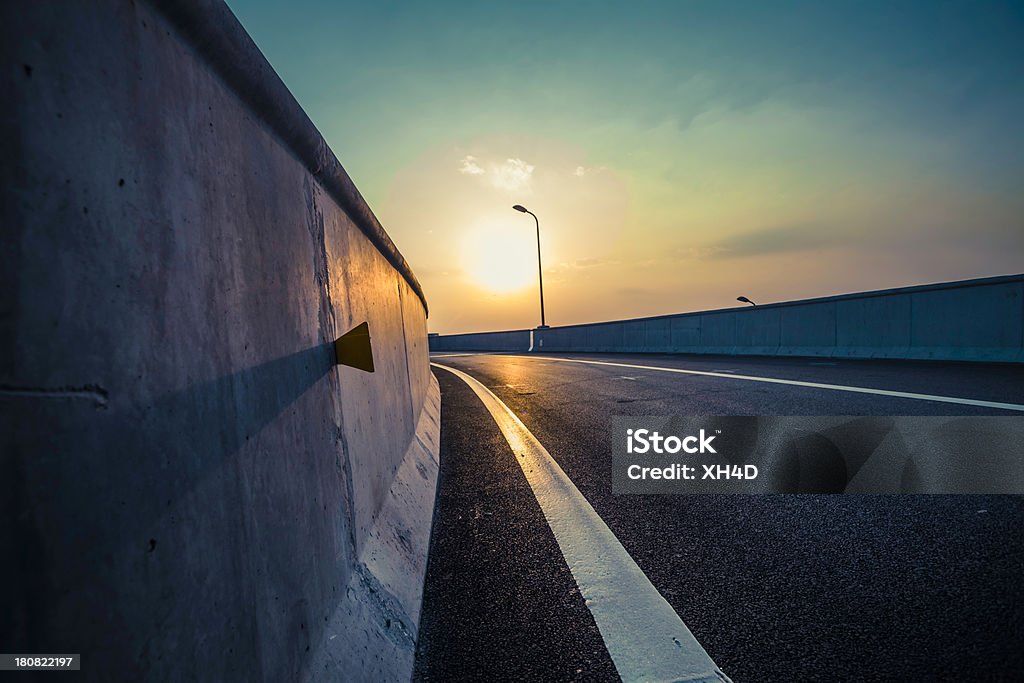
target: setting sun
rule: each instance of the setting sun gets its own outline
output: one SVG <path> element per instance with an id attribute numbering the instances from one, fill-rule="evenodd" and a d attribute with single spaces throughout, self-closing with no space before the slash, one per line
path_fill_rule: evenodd
<path id="1" fill-rule="evenodd" d="M 475 284 L 494 293 L 508 293 L 522 289 L 535 283 L 537 278 L 536 243 L 532 224 L 517 226 L 515 220 L 490 223 L 473 228 L 465 237 L 462 257 L 465 270 Z"/>

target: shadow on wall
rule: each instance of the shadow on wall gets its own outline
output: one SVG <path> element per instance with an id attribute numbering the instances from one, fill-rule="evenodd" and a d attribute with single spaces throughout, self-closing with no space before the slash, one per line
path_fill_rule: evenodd
<path id="1" fill-rule="evenodd" d="M 308 391 L 334 367 L 333 344 L 322 344 L 211 380 L 190 386 L 150 402 L 112 392 L 106 404 L 56 392 L 7 391 L 0 394 L 4 426 L 13 448 L 5 447 L 0 466 L 3 517 L 2 546 L 16 549 L 6 585 L 25 587 L 0 604 L 0 640 L 16 651 L 88 651 L 96 669 L 145 675 L 156 654 L 188 656 L 194 664 L 232 648 L 236 655 L 251 651 L 259 636 L 255 616 L 273 599 L 261 587 L 278 584 L 282 591 L 308 581 L 293 558 L 312 552 L 312 537 L 351 538 L 344 519 L 348 507 L 342 437 L 330 391 Z M 308 604 L 281 603 L 276 618 L 260 619 L 259 631 L 269 630 L 294 652 L 301 652 L 310 636 Z M 197 644 L 191 631 L 203 618 L 210 621 L 210 633 L 230 633 L 229 643 L 218 637 Z M 162 642 L 139 642 L 134 628 L 157 619 Z M 190 556 L 189 547 L 223 547 L 224 553 Z M 228 614 L 254 614 L 249 623 L 223 625 Z M 54 643 L 54 634 L 82 634 L 76 642 Z M 279 419 L 282 428 L 261 436 L 264 426 Z M 234 585 L 234 594 L 213 595 L 210 590 Z M 295 494 L 293 487 L 310 483 L 320 488 Z M 336 562 L 337 548 L 332 557 L 309 560 Z M 323 430 L 309 430 L 310 424 L 323 424 Z"/>

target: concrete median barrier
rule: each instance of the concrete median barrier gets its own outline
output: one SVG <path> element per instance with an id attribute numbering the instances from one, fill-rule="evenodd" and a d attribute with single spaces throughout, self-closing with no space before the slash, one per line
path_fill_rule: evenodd
<path id="1" fill-rule="evenodd" d="M 81 652 L 87 679 L 236 680 L 315 680 L 402 679 L 411 674 L 437 474 L 439 394 L 427 360 L 426 302 L 416 278 L 322 138 L 226 6 L 220 2 L 100 0 L 96 2 L 6 4 L 1 12 L 4 117 L 0 123 L 3 183 L 0 318 L 4 351 L 0 371 L 2 546 L 11 550 L 4 568 L 0 639 L 9 652 Z M 368 323 L 375 372 L 335 365 L 333 340 L 363 322 Z"/>
<path id="2" fill-rule="evenodd" d="M 430 351 L 530 351 L 531 330 L 515 330 L 511 331 L 451 335 L 436 335 L 429 338 Z"/>
<path id="3" fill-rule="evenodd" d="M 550 352 L 674 353 L 999 362 L 1024 363 L 1024 275 L 1010 275 L 736 308 L 627 320 L 537 329 L 533 333 L 533 351 Z M 459 350 L 524 351 L 521 331 L 431 336 L 431 350 Z"/>

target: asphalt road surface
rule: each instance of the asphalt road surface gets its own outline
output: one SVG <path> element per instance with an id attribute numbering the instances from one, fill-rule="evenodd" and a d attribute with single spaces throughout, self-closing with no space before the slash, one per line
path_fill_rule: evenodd
<path id="1" fill-rule="evenodd" d="M 497 396 L 550 454 L 642 572 L 723 672 L 737 683 L 773 681 L 1024 681 L 1024 500 L 1017 496 L 846 496 L 788 495 L 614 496 L 611 492 L 610 415 L 1024 415 L 1024 370 L 1010 366 L 708 357 L 597 355 L 543 356 L 447 353 L 432 358 L 476 379 Z M 582 594 L 570 541 L 552 531 L 551 516 L 494 417 L 468 383 L 448 370 L 434 369 L 442 388 L 441 474 L 429 560 L 415 676 L 416 680 L 619 680 L 600 614 Z M 628 366 L 651 366 L 711 374 L 683 374 Z M 795 383 L 760 382 L 752 378 L 780 379 Z"/>

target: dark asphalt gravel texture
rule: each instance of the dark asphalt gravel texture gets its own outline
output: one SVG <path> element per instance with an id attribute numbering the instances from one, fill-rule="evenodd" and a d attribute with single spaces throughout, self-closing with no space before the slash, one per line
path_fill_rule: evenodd
<path id="1" fill-rule="evenodd" d="M 998 410 L 678 374 L 546 361 L 536 356 L 439 356 L 434 360 L 466 371 L 492 389 L 542 442 L 717 663 L 737 683 L 779 681 L 1022 681 L 1024 672 L 1024 499 L 1016 496 L 613 496 L 610 487 L 610 416 L 615 415 L 833 414 L 838 415 L 1013 414 Z M 418 680 L 615 680 L 614 669 L 530 489 L 495 424 L 469 389 L 450 373 L 436 370 L 442 389 L 441 482 L 430 554 L 416 672 Z M 1024 402 L 1024 370 L 1013 367 L 841 361 L 829 366 L 806 360 L 609 356 L 609 361 L 691 368 L 1020 403 Z"/>
<path id="2" fill-rule="evenodd" d="M 516 458 L 493 420 L 471 389 L 450 373 L 437 372 L 443 395 L 441 444 L 442 466 L 426 582 L 414 681 L 483 680 L 525 680 L 548 681 L 579 680 L 619 680 L 600 635 Z M 445 414 L 470 417 L 446 421 Z"/>

